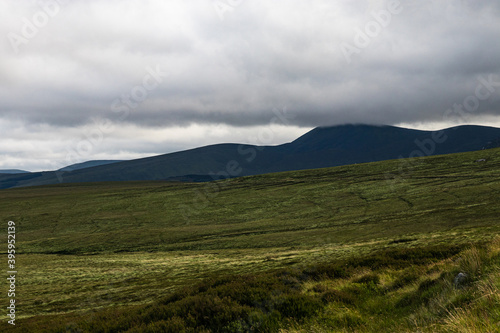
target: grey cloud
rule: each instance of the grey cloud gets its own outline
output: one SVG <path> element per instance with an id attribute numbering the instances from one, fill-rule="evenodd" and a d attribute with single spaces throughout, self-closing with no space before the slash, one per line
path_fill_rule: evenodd
<path id="1" fill-rule="evenodd" d="M 354 39 L 359 29 L 364 30 L 367 23 L 374 20 L 373 13 L 387 9 L 389 1 L 344 1 L 332 2 L 323 0 L 278 2 L 246 1 L 226 12 L 222 21 L 210 1 L 137 2 L 133 1 L 69 1 L 25 44 L 19 45 L 20 53 L 14 53 L 7 37 L 12 31 L 20 35 L 24 18 L 30 19 L 41 5 L 7 0 L 0 5 L 1 13 L 12 13 L 0 22 L 0 33 L 4 38 L 0 52 L 0 119 L 22 119 L 26 125 L 44 123 L 54 127 L 78 127 L 103 117 L 117 123 L 134 124 L 138 127 L 186 126 L 190 124 L 225 124 L 242 127 L 268 124 L 273 115 L 271 109 L 286 107 L 294 117 L 290 124 L 303 127 L 353 122 L 365 122 L 383 124 L 439 122 L 449 108 L 475 93 L 479 78 L 493 77 L 496 82 L 500 81 L 500 4 L 493 0 L 401 1 L 402 13 L 392 16 L 389 23 L 347 62 L 340 48 L 341 43 L 355 44 Z M 145 100 L 133 100 L 126 114 L 112 111 L 114 103 L 140 90 L 149 66 L 167 73 L 158 86 L 147 91 Z M 470 122 L 488 115 L 500 116 L 500 87 L 495 85 L 495 91 L 467 116 Z"/>

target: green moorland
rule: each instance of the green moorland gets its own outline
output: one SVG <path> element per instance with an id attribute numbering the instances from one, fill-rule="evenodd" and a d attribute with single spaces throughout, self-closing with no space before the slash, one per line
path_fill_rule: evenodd
<path id="1" fill-rule="evenodd" d="M 279 332 L 402 332 L 424 331 L 489 332 L 500 331 L 500 243 L 499 236 L 500 148 L 475 152 L 407 160 L 398 160 L 322 169 L 281 173 L 196 184 L 156 182 L 73 184 L 4 190 L 0 191 L 0 215 L 6 230 L 9 219 L 16 223 L 16 328 L 26 332 Z M 452 282 L 458 272 L 468 273 L 466 282 L 457 288 Z M 0 330 L 11 330 L 4 313 Z M 1 292 L 6 296 L 8 287 L 4 283 Z M 5 231 L 1 242 L 8 243 Z"/>

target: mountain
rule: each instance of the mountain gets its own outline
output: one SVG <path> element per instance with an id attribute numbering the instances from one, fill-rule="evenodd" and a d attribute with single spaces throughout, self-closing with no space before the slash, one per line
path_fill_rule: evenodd
<path id="1" fill-rule="evenodd" d="M 27 171 L 15 169 L 5 169 L 1 170 L 0 168 L 0 174 L 15 174 L 30 173 Z"/>
<path id="2" fill-rule="evenodd" d="M 63 170 L 16 175 L 0 175 L 0 188 L 81 182 L 164 180 L 179 181 L 200 181 L 284 171 L 319 168 L 392 159 L 436 155 L 479 150 L 495 146 L 500 140 L 500 128 L 480 126 L 460 126 L 438 131 L 422 131 L 389 126 L 351 125 L 315 128 L 292 142 L 276 146 L 258 146 L 234 144 L 218 144 L 157 156 L 91 167 L 70 171 Z"/>
<path id="3" fill-rule="evenodd" d="M 59 171 L 64 171 L 66 172 L 78 170 L 92 167 L 110 164 L 120 162 L 122 162 L 122 160 L 95 160 L 93 161 L 89 161 L 81 163 L 74 164 L 60 169 Z"/>

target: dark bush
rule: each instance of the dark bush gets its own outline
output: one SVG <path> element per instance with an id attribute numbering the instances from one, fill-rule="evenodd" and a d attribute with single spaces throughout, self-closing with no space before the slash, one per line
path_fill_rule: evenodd
<path id="1" fill-rule="evenodd" d="M 418 289 L 411 293 L 404 296 L 397 304 L 398 307 L 419 306 L 424 304 L 427 305 L 432 298 L 434 298 L 441 288 L 438 280 L 426 279 L 420 283 Z"/>
<path id="2" fill-rule="evenodd" d="M 269 294 L 272 289 L 272 285 L 260 285 L 257 283 L 231 283 L 226 285 L 218 287 L 214 292 L 220 297 L 229 297 L 234 300 L 243 305 L 253 306 L 257 303 L 261 303 L 269 298 Z"/>
<path id="3" fill-rule="evenodd" d="M 310 280 L 314 280 L 318 281 L 319 280 L 341 278 L 346 278 L 350 276 L 350 273 L 346 264 L 338 263 L 333 263 L 331 264 L 321 264 L 311 267 L 304 269 L 304 275 Z"/>
<path id="4" fill-rule="evenodd" d="M 325 303 L 338 302 L 350 305 L 356 304 L 357 296 L 353 294 L 346 291 L 338 290 L 332 290 L 325 292 L 322 296 L 322 301 Z"/>
<path id="5" fill-rule="evenodd" d="M 325 287 L 327 286 L 320 284 L 315 285 L 312 289 L 312 291 L 313 291 L 317 293 L 323 293 L 327 291 L 328 291 L 328 287 Z"/>
<path id="6" fill-rule="evenodd" d="M 230 298 L 221 298 L 208 294 L 203 294 L 199 295 L 191 296 L 184 300 L 180 301 L 175 310 L 175 314 L 180 316 L 187 317 L 191 320 L 185 320 L 191 327 L 198 327 L 202 326 L 214 330 L 225 326 L 229 323 L 243 318 L 247 318 L 250 311 L 249 307 L 242 306 Z"/>
<path id="7" fill-rule="evenodd" d="M 390 288 L 392 290 L 399 289 L 410 284 L 414 282 L 419 279 L 419 274 L 412 270 L 406 270 L 394 281 Z"/>
<path id="8" fill-rule="evenodd" d="M 388 267 L 399 269 L 405 268 L 409 265 L 421 265 L 433 262 L 450 257 L 460 252 L 460 248 L 456 246 L 444 246 L 435 246 L 424 248 L 392 249 L 380 251 L 370 255 L 360 258 L 355 258 L 348 260 L 347 265 L 353 267 L 368 267 L 372 269 L 376 269 Z"/>
<path id="9" fill-rule="evenodd" d="M 323 306 L 320 301 L 316 298 L 311 296 L 297 293 L 298 294 L 294 294 L 286 295 L 280 302 L 276 304 L 276 308 L 283 316 L 297 319 L 301 319 L 306 317 L 310 317 L 316 314 Z"/>
<path id="10" fill-rule="evenodd" d="M 411 294 L 407 294 L 402 297 L 396 304 L 395 306 L 398 308 L 409 307 L 417 303 L 417 298 L 412 292 Z"/>
<path id="11" fill-rule="evenodd" d="M 448 311 L 456 308 L 465 306 L 471 303 L 475 298 L 472 292 L 464 292 L 459 294 L 445 307 Z"/>
<path id="12" fill-rule="evenodd" d="M 184 287 L 171 294 L 164 298 L 159 301 L 158 303 L 163 304 L 173 303 L 196 293 L 196 291 L 192 286 L 190 287 Z"/>
<path id="13" fill-rule="evenodd" d="M 256 325 L 254 325 L 255 329 L 255 332 L 269 333 L 273 333 L 278 332 L 281 327 L 282 316 L 280 312 L 273 310 L 272 312 L 262 317 L 262 320 Z M 252 332 L 251 329 L 250 332 Z"/>
<path id="14" fill-rule="evenodd" d="M 186 329 L 185 324 L 183 319 L 178 317 L 173 317 L 165 321 L 165 320 L 150 323 L 145 327 L 139 331 L 147 333 L 155 333 L 159 332 L 170 333 L 185 333 Z"/>
<path id="15" fill-rule="evenodd" d="M 400 238 L 402 239 L 397 239 L 390 242 L 388 243 L 391 244 L 407 243 L 410 242 L 417 240 L 413 238 Z"/>
<path id="16" fill-rule="evenodd" d="M 351 330 L 356 332 L 358 330 L 354 330 L 358 327 L 364 324 L 364 321 L 362 317 L 354 315 L 349 313 L 346 313 L 336 318 L 335 319 L 335 323 L 339 326 L 351 329 Z"/>
<path id="17" fill-rule="evenodd" d="M 418 291 L 421 292 L 425 291 L 437 285 L 438 284 L 438 280 L 437 279 L 431 280 L 433 279 L 426 279 L 419 284 Z"/>

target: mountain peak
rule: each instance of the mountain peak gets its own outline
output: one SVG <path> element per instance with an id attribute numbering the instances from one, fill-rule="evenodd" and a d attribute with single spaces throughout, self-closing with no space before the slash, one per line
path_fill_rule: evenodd
<path id="1" fill-rule="evenodd" d="M 27 186 L 75 182 L 163 180 L 207 180 L 293 170 L 310 169 L 402 158 L 472 151 L 500 145 L 500 128 L 477 126 L 461 126 L 441 130 L 437 141 L 433 132 L 384 125 L 344 124 L 345 125 L 317 127 L 292 142 L 282 145 L 261 147 L 249 145 L 227 144 L 214 145 L 168 154 L 141 159 L 103 165 L 93 165 L 96 161 L 83 164 L 86 168 L 64 172 L 31 173 L 26 175 L 0 175 L 0 188 Z"/>

